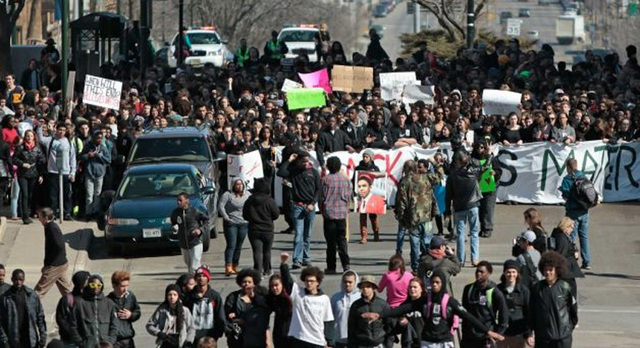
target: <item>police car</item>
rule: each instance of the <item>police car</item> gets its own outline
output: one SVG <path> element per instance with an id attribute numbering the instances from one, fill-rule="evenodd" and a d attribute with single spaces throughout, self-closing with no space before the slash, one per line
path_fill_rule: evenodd
<path id="1" fill-rule="evenodd" d="M 191 45 L 191 50 L 189 56 L 184 59 L 185 64 L 198 67 L 210 62 L 216 67 L 222 67 L 228 62 L 233 60 L 234 56 L 229 50 L 226 45 L 227 41 L 220 38 L 219 34 L 215 31 L 215 27 L 204 27 L 202 28 L 190 29 L 185 32 Z M 178 37 L 180 35 L 176 34 L 171 41 L 171 45 L 168 51 L 168 62 L 170 67 L 176 67 L 177 63 L 176 54 L 179 44 Z"/>
<path id="2" fill-rule="evenodd" d="M 293 60 L 301 54 L 306 52 L 310 62 L 318 62 L 318 56 L 316 52 L 316 38 L 319 34 L 319 28 L 315 25 L 298 25 L 296 26 L 287 26 L 282 29 L 278 36 L 278 40 L 279 40 L 287 44 L 288 52 L 285 56 L 285 60 L 289 59 Z"/>

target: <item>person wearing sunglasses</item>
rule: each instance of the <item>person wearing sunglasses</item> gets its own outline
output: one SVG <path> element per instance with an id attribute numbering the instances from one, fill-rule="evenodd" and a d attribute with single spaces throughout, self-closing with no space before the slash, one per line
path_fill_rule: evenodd
<path id="1" fill-rule="evenodd" d="M 73 308 L 70 331 L 75 344 L 80 347 L 94 347 L 98 345 L 102 342 L 107 342 L 113 344 L 116 342 L 117 333 L 115 320 L 116 316 L 116 308 L 113 302 L 108 299 L 103 293 L 104 283 L 100 275 L 95 274 L 90 276 L 81 296 Z"/>

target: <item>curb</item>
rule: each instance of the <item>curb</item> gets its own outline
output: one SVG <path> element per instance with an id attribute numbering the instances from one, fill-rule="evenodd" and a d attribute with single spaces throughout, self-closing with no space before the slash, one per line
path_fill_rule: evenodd
<path id="1" fill-rule="evenodd" d="M 78 271 L 82 270 L 86 270 L 88 259 L 88 249 L 91 243 L 93 236 L 93 229 L 86 225 L 84 226 L 78 250 L 73 266 L 72 274 Z"/>
<path id="2" fill-rule="evenodd" d="M 7 221 L 6 217 L 0 217 L 0 244 L 4 244 L 3 242 L 3 238 L 7 228 Z"/>

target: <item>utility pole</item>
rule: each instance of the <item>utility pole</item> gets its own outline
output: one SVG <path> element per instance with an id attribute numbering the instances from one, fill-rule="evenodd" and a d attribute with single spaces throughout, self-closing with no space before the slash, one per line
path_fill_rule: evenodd
<path id="1" fill-rule="evenodd" d="M 183 43 L 184 39 L 182 37 L 183 33 L 184 11 L 184 0 L 179 0 L 179 14 L 178 47 L 178 60 L 176 66 L 178 68 L 182 67 L 183 57 Z"/>
<path id="2" fill-rule="evenodd" d="M 475 28 L 474 21 L 475 23 L 474 6 L 474 0 L 468 0 L 467 8 L 468 6 L 467 15 L 467 48 L 470 49 L 474 46 L 473 45 L 475 34 Z"/>

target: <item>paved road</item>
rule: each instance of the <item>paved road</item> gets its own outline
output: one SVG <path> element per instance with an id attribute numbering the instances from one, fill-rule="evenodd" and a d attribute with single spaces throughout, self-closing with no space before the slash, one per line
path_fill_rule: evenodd
<path id="1" fill-rule="evenodd" d="M 593 256 L 593 270 L 587 273 L 587 278 L 579 280 L 580 326 L 574 334 L 575 347 L 640 347 L 640 328 L 637 324 L 640 319 L 640 272 L 637 267 L 640 262 L 640 239 L 637 226 L 640 225 L 639 204 L 607 204 L 595 208 L 592 213 L 590 238 Z M 137 295 L 142 307 L 142 319 L 134 325 L 138 335 L 136 341 L 140 347 L 153 347 L 153 341 L 144 328 L 144 324 L 162 299 L 165 286 L 185 271 L 181 256 L 175 253 L 156 251 L 141 252 L 132 257 L 110 257 L 105 254 L 102 235 L 93 224 L 74 222 L 62 225 L 68 242 L 68 258 L 76 269 L 86 269 L 107 279 L 114 270 L 125 269 L 132 273 L 131 290 Z M 42 227 L 37 225 L 25 226 L 10 222 L 0 249 L 0 261 L 10 269 L 21 267 L 27 272 L 27 285 L 35 286 L 43 255 Z M 353 268 L 361 274 L 373 274 L 379 277 L 385 270 L 388 259 L 394 251 L 396 223 L 390 214 L 381 219 L 382 242 L 360 245 L 354 228 L 357 217 L 353 213 L 350 220 L 352 241 L 349 245 Z M 491 261 L 497 269 L 492 279 L 498 280 L 503 261 L 509 257 L 512 237 L 523 229 L 522 213 L 528 206 L 513 206 L 499 205 L 496 214 L 496 231 L 492 239 L 481 239 L 481 258 Z M 213 268 L 212 286 L 225 296 L 238 288 L 234 280 L 223 276 L 223 257 L 224 241 L 222 237 L 212 244 L 211 251 L 204 255 L 204 262 Z M 322 235 L 322 219 L 318 216 L 312 237 L 312 261 L 323 269 L 325 246 Z M 541 206 L 545 227 L 550 230 L 563 214 L 562 207 Z M 278 253 L 292 250 L 292 236 L 278 234 L 274 244 L 273 263 L 277 265 Z M 43 300 L 50 330 L 54 330 L 53 313 L 59 295 L 54 288 Z M 454 291 L 458 295 L 465 284 L 473 280 L 473 268 L 466 268 L 454 280 Z M 338 290 L 339 276 L 328 276 L 323 287 L 328 294 Z M 249 243 L 245 241 L 241 264 L 244 268 L 251 265 L 251 254 Z M 275 230 L 280 230 L 284 225 L 283 219 L 278 219 Z M 404 254 L 409 255 L 409 245 L 405 242 Z"/>

